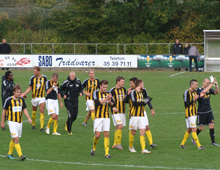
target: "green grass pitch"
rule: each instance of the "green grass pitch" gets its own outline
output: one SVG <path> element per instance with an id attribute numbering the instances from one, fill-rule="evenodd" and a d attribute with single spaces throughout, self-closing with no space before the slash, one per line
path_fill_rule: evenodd
<path id="1" fill-rule="evenodd" d="M 39 131 L 40 122 L 39 107 L 38 109 L 36 123 L 36 130 L 32 130 L 24 114 L 23 133 L 20 142 L 23 154 L 28 158 L 24 162 L 20 161 L 15 149 L 13 153 L 15 160 L 10 160 L 6 159 L 9 143 L 11 139 L 7 124 L 5 130 L 0 130 L 0 169 L 29 169 L 33 170 L 44 169 L 94 169 L 98 170 L 107 169 L 185 169 L 219 169 L 219 153 L 220 147 L 212 147 L 208 127 L 205 127 L 204 131 L 200 133 L 199 137 L 200 143 L 208 150 L 197 150 L 197 147 L 190 142 L 191 135 L 186 143 L 187 149 L 180 149 L 179 146 L 186 130 L 186 126 L 184 114 L 183 93 L 189 86 L 189 81 L 194 78 L 198 80 L 199 86 L 202 86 L 202 81 L 205 77 L 209 77 L 211 74 L 220 80 L 220 73 L 187 72 L 176 74 L 181 72 L 167 71 L 144 71 L 96 71 L 96 76 L 99 80 L 106 79 L 109 81 L 109 85 L 108 90 L 113 87 L 117 76 L 123 76 L 125 79 L 125 88 L 129 88 L 129 79 L 135 76 L 144 80 L 144 85 L 147 90 L 149 95 L 153 98 L 152 102 L 156 115 L 152 117 L 148 106 L 145 107 L 148 114 L 149 121 L 154 143 L 158 144 L 157 148 L 153 149 L 151 154 L 141 154 L 141 149 L 139 137 L 139 132 L 136 134 L 134 144 L 137 153 L 130 153 L 128 150 L 128 126 L 129 122 L 127 117 L 127 126 L 123 128 L 122 139 L 123 150 L 112 149 L 115 128 L 111 119 L 110 140 L 110 153 L 113 159 L 104 159 L 104 144 L 102 135 L 97 146 L 96 155 L 91 158 L 90 152 L 94 135 L 93 130 L 93 121 L 90 119 L 86 128 L 82 123 L 87 113 L 84 97 L 79 98 L 79 112 L 77 120 L 73 124 L 72 136 L 67 135 L 64 129 L 64 123 L 67 118 L 67 112 L 65 106 L 60 112 L 59 119 L 58 132 L 63 135 L 57 136 L 48 135 Z M 211 105 L 214 112 L 215 122 L 216 143 L 220 143 L 220 109 L 219 107 L 220 95 L 211 96 Z M 29 80 L 34 71 L 23 71 L 13 70 L 15 84 L 20 83 L 24 92 L 28 86 Z M 43 71 L 40 72 L 45 75 L 50 79 L 53 72 L 59 73 L 59 82 L 62 83 L 68 77 L 69 71 Z M 88 72 L 82 71 L 76 71 L 76 76 L 83 82 L 88 76 Z M 28 93 L 26 101 L 29 113 L 31 117 L 31 93 Z M 49 117 L 45 108 L 45 127 Z M 149 144 L 146 137 L 146 149 L 149 149 Z M 128 106 L 127 104 L 126 115 L 128 111 Z M 1 71 L 2 76 L 5 71 Z M 53 125 L 51 125 L 51 133 L 52 131 Z"/>

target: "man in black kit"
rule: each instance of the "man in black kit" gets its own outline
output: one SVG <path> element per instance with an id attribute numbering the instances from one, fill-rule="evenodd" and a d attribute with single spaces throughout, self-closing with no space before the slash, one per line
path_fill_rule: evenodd
<path id="1" fill-rule="evenodd" d="M 219 89 L 218 84 L 216 79 L 211 76 L 209 81 L 208 77 L 203 80 L 203 86 L 197 89 L 197 94 L 201 96 L 200 97 L 198 100 L 199 103 L 198 108 L 198 114 L 197 125 L 199 125 L 199 127 L 197 130 L 197 136 L 203 130 L 205 125 L 209 126 L 210 131 L 211 143 L 212 141 L 211 146 L 220 146 L 215 142 L 214 123 L 214 118 L 212 110 L 210 104 L 210 100 L 211 94 L 216 95 L 214 94 L 219 94 Z M 205 89 L 208 88 L 210 89 L 203 95 L 201 95 L 204 89 Z M 215 90 L 211 88 L 214 83 L 215 89 Z M 212 83 L 210 83 L 210 79 L 211 80 Z M 194 143 L 193 139 L 192 142 Z"/>
<path id="2" fill-rule="evenodd" d="M 172 55 L 175 57 L 176 54 L 182 54 L 182 50 L 183 50 L 182 44 L 179 43 L 179 39 L 177 39 L 176 38 L 175 43 L 173 46 L 172 51 Z"/>
<path id="3" fill-rule="evenodd" d="M 10 54 L 11 50 L 10 45 L 6 43 L 6 39 L 4 39 L 3 38 L 2 43 L 0 46 L 0 54 Z M 5 68 L 2 68 L 2 70 L 5 70 Z M 6 68 L 7 71 L 9 68 Z"/>
<path id="4" fill-rule="evenodd" d="M 5 101 L 8 97 L 13 96 L 13 88 L 15 85 L 15 83 L 13 81 L 13 75 L 11 71 L 7 71 L 3 77 L 2 75 L 2 91 L 1 95 L 2 99 L 2 106 L 3 106 Z"/>
<path id="5" fill-rule="evenodd" d="M 182 54 L 182 50 L 183 50 L 182 44 L 179 43 L 179 39 L 176 39 L 175 42 L 174 46 L 173 44 L 172 52 L 172 56 L 175 57 L 177 53 L 178 54 Z M 180 71 L 180 68 L 178 68 L 178 71 Z M 177 70 L 177 68 L 174 69 Z"/>
<path id="6" fill-rule="evenodd" d="M 76 78 L 75 72 L 70 72 L 68 79 L 62 83 L 61 87 L 60 85 L 60 90 L 63 91 L 63 96 L 65 104 L 66 109 L 67 107 L 68 114 L 68 118 L 66 123 L 65 121 L 65 129 L 69 135 L 72 135 L 71 129 L 72 127 L 72 123 L 76 120 L 78 113 L 78 96 L 82 97 L 83 92 L 83 88 L 80 80 Z"/>
<path id="7" fill-rule="evenodd" d="M 14 95 L 13 92 L 13 88 L 15 85 L 14 81 L 13 80 L 13 75 L 11 71 L 7 71 L 3 77 L 2 75 L 2 84 L 1 88 L 2 94 L 1 92 L 2 104 L 2 108 L 4 104 L 6 99 L 9 97 Z M 7 112 L 5 117 L 6 119 L 7 117 Z M 6 128 L 2 129 L 5 130 L 5 129 Z"/>

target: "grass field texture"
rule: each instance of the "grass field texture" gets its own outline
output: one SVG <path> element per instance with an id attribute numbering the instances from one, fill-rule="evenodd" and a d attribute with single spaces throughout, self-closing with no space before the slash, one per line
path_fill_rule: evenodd
<path id="1" fill-rule="evenodd" d="M 96 76 L 99 80 L 106 79 L 109 81 L 108 90 L 116 85 L 116 76 L 123 76 L 125 79 L 125 89 L 129 88 L 129 79 L 135 76 L 144 80 L 144 85 L 147 90 L 150 97 L 153 97 L 152 104 L 156 114 L 153 118 L 147 105 L 146 108 L 154 143 L 158 144 L 157 148 L 153 149 L 151 154 L 141 154 L 141 149 L 139 137 L 139 132 L 136 134 L 134 144 L 137 153 L 130 153 L 128 150 L 128 137 L 129 132 L 128 127 L 129 121 L 127 116 L 127 126 L 123 128 L 122 137 L 122 145 L 125 150 L 120 150 L 112 149 L 115 128 L 112 123 L 111 118 L 110 143 L 110 153 L 113 159 L 104 159 L 104 144 L 102 135 L 97 146 L 96 155 L 91 158 L 90 152 L 94 135 L 93 130 L 93 123 L 91 119 L 88 122 L 87 128 L 82 123 L 87 113 L 84 96 L 79 99 L 79 112 L 77 120 L 73 124 L 72 131 L 73 135 L 69 136 L 64 129 L 64 123 L 67 118 L 67 112 L 65 106 L 60 112 L 59 119 L 58 132 L 62 134 L 61 136 L 46 135 L 46 133 L 40 132 L 39 110 L 38 108 L 36 123 L 36 130 L 32 130 L 23 114 L 23 131 L 20 143 L 23 153 L 27 158 L 24 162 L 20 161 L 16 152 L 14 149 L 13 156 L 18 159 L 12 160 L 6 159 L 9 144 L 11 137 L 7 125 L 5 130 L 0 130 L 0 134 L 1 138 L 0 143 L 0 169 L 27 169 L 36 170 L 40 169 L 44 170 L 55 169 L 94 169 L 98 170 L 107 169 L 184 169 L 219 169 L 219 158 L 220 147 L 216 147 L 210 146 L 211 142 L 208 126 L 199 135 L 200 144 L 208 150 L 197 150 L 197 147 L 190 142 L 191 134 L 186 144 L 187 149 L 180 149 L 179 146 L 186 130 L 186 126 L 184 113 L 183 94 L 186 89 L 189 88 L 189 81 L 194 78 L 198 80 L 199 86 L 202 86 L 203 79 L 212 75 L 220 80 L 220 73 L 188 72 L 160 71 L 111 71 L 96 71 Z M 214 113 L 215 121 L 215 126 L 216 142 L 220 144 L 220 109 L 219 107 L 220 95 L 211 96 L 211 106 Z M 34 71 L 17 71 L 13 71 L 15 83 L 21 84 L 22 91 L 25 91 L 28 86 L 29 80 Z M 62 83 L 67 77 L 70 72 L 64 71 L 54 71 L 59 74 L 58 82 Z M 82 71 L 76 71 L 76 76 L 83 82 L 88 76 L 88 72 Z M 31 93 L 28 93 L 26 101 L 30 117 L 32 112 L 31 101 Z M 53 71 L 41 71 L 45 75 L 50 79 Z M 45 108 L 45 127 L 49 117 Z M 149 149 L 149 144 L 146 137 L 146 149 Z M 128 112 L 128 106 L 127 104 L 126 117 Z M 3 70 L 0 75 L 4 75 Z M 51 133 L 52 131 L 53 125 L 51 125 Z"/>

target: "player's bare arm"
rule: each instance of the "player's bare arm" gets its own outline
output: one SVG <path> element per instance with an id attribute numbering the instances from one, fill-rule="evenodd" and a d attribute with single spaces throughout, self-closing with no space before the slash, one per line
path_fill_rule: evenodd
<path id="1" fill-rule="evenodd" d="M 210 85 L 203 90 L 200 94 L 200 97 L 203 97 L 210 89 L 214 84 L 214 80 L 211 84 L 210 82 Z"/>
<path id="2" fill-rule="evenodd" d="M 60 92 L 57 96 L 59 101 L 60 101 L 61 110 L 63 107 L 63 103 L 62 102 Z"/>
<path id="3" fill-rule="evenodd" d="M 89 93 L 88 93 L 83 90 L 83 93 L 87 96 L 89 97 L 93 94 Z"/>
<path id="4" fill-rule="evenodd" d="M 24 109 L 23 110 L 24 115 L 28 118 L 29 124 L 33 123 L 32 122 L 32 121 L 29 116 L 27 109 L 26 108 Z"/>
<path id="5" fill-rule="evenodd" d="M 3 108 L 2 114 L 1 127 L 2 128 L 4 129 L 5 126 L 4 123 L 6 110 L 4 109 Z"/>
<path id="6" fill-rule="evenodd" d="M 57 86 L 58 83 L 56 82 L 54 82 L 52 87 L 49 89 L 48 89 L 46 93 L 47 95 L 51 93 L 55 86 Z"/>
<path id="7" fill-rule="evenodd" d="M 32 86 L 29 86 L 25 92 L 20 94 L 22 95 L 19 97 L 23 97 L 27 95 L 26 94 L 30 92 L 32 90 Z"/>
<path id="8" fill-rule="evenodd" d="M 151 110 L 151 115 L 154 116 L 155 114 L 155 112 L 152 108 Z"/>

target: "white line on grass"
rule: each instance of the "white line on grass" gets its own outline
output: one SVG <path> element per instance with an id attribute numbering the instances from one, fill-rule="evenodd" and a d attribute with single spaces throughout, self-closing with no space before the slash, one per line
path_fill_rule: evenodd
<path id="1" fill-rule="evenodd" d="M 181 74 L 186 73 L 186 71 L 182 72 L 181 72 L 174 74 L 173 74 L 168 77 L 173 77 L 173 76 Z"/>
<path id="2" fill-rule="evenodd" d="M 107 167 L 105 166 L 112 167 L 121 167 L 130 168 L 128 167 L 137 168 L 143 168 L 160 169 L 173 169 L 186 170 L 190 169 L 191 170 L 220 170 L 218 169 L 210 169 L 198 168 L 194 168 L 178 167 L 170 167 L 154 166 L 145 166 L 129 165 L 125 165 L 109 164 L 98 164 L 77 162 L 69 162 L 53 161 L 47 160 L 35 159 L 27 158 L 26 160 L 30 161 L 41 162 L 55 163 L 60 164 L 64 164 L 77 165 L 94 166 L 103 166 Z M 6 158 L 6 155 L 0 155 L 0 157 L 2 157 Z M 18 159 L 20 158 L 16 158 L 14 159 Z"/>

